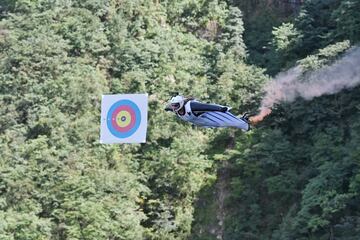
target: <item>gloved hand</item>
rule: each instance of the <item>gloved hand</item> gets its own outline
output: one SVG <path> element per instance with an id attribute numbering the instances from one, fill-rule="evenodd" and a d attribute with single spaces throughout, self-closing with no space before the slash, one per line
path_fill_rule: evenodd
<path id="1" fill-rule="evenodd" d="M 221 110 L 221 112 L 226 112 L 230 109 L 227 107 L 222 107 Z"/>

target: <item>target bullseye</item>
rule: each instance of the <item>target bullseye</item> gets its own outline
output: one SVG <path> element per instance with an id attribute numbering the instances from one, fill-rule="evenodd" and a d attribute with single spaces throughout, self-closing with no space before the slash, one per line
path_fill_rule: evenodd
<path id="1" fill-rule="evenodd" d="M 116 117 L 116 122 L 117 126 L 120 126 L 118 127 L 123 128 L 129 125 L 130 123 L 131 125 L 131 119 L 132 119 L 131 115 L 132 114 L 127 111 L 123 110 L 119 112 Z"/>

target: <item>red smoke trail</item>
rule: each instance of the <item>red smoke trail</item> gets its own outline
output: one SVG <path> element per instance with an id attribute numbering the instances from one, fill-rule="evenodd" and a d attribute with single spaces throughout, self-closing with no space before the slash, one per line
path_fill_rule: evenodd
<path id="1" fill-rule="evenodd" d="M 264 118 L 269 115 L 272 111 L 270 108 L 264 107 L 262 109 L 261 107 L 260 113 L 258 115 L 250 117 L 249 119 L 251 124 L 256 124 L 262 121 L 263 121 Z"/>
<path id="2" fill-rule="evenodd" d="M 291 102 L 300 97 L 307 100 L 311 100 L 316 97 L 324 95 L 333 94 L 337 93 L 344 89 L 350 89 L 356 86 L 360 85 L 360 47 L 356 47 L 347 51 L 345 55 L 330 65 L 321 68 L 310 73 L 304 74 L 301 66 L 297 66 L 279 74 L 276 78 L 269 82 L 264 88 L 265 95 L 262 101 L 259 114 L 250 118 L 250 123 L 255 124 L 263 120 L 266 116 L 270 114 L 274 105 L 283 102 Z"/>

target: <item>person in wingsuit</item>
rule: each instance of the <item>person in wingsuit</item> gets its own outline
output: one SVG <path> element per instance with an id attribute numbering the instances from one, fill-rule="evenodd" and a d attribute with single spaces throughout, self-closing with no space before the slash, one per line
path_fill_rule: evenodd
<path id="1" fill-rule="evenodd" d="M 230 107 L 220 105 L 216 104 L 209 104 L 200 102 L 193 98 L 187 97 L 187 98 L 181 95 L 178 95 L 171 98 L 170 102 L 165 108 L 166 111 L 173 111 L 180 119 L 191 123 L 197 126 L 212 128 L 223 127 L 231 127 L 238 128 L 246 132 L 250 130 L 250 122 L 246 114 L 242 117 L 238 117 L 234 115 L 230 112 Z"/>

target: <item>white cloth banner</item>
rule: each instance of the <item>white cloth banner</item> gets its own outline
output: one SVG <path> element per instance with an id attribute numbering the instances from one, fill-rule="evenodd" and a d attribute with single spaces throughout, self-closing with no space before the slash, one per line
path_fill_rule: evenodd
<path id="1" fill-rule="evenodd" d="M 146 142 L 148 103 L 148 94 L 118 94 L 116 95 L 102 95 L 101 116 L 101 120 L 100 143 L 142 143 Z"/>

